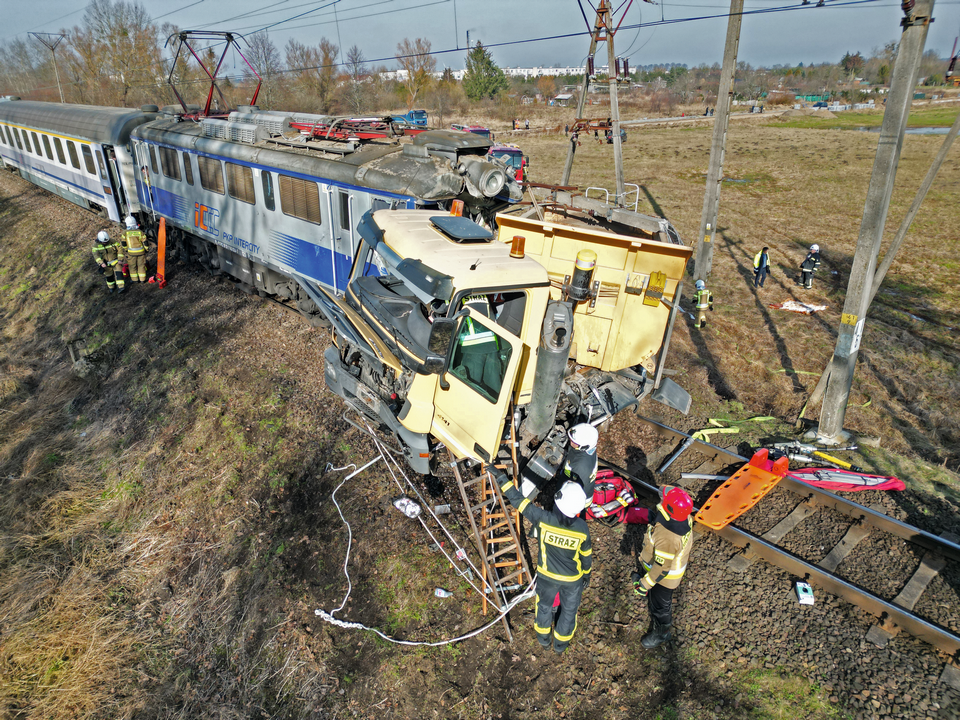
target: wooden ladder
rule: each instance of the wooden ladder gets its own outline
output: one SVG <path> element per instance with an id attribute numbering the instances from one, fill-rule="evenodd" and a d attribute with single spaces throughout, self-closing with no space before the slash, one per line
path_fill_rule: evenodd
<path id="1" fill-rule="evenodd" d="M 453 463 L 454 473 L 481 558 L 484 590 L 488 590 L 482 598 L 483 614 L 487 613 L 488 602 L 499 612 L 505 604 L 507 588 L 521 587 L 533 577 L 520 543 L 520 513 L 505 500 L 488 465 L 482 465 L 480 474 L 476 477 L 465 481 L 457 464 Z M 497 465 L 507 476 L 516 479 L 518 471 L 512 407 L 510 417 L 510 438 L 502 443 L 510 447 L 510 460 L 508 464 Z M 472 494 L 480 497 L 475 505 L 468 490 L 475 485 L 480 487 Z M 512 635 L 505 616 L 503 621 L 512 642 Z"/>

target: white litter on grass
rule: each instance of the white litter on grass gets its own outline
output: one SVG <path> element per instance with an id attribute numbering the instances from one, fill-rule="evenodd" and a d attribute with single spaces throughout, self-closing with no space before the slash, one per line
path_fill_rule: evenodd
<path id="1" fill-rule="evenodd" d="M 817 305 L 807 304 L 791 300 L 776 304 L 772 304 L 768 307 L 805 314 L 811 314 L 815 312 L 821 311 L 826 309 L 827 305 Z"/>

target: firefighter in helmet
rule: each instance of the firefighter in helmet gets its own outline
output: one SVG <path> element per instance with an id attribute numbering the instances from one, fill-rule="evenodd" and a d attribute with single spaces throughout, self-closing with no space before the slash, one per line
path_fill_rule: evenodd
<path id="1" fill-rule="evenodd" d="M 527 499 L 501 471 L 492 466 L 495 473 L 495 479 L 505 497 L 535 528 L 538 543 L 536 633 L 539 643 L 545 648 L 552 648 L 555 653 L 562 654 L 571 642 L 577 628 L 577 615 L 583 592 L 588 585 L 592 566 L 592 550 L 590 534 L 586 520 L 580 517 L 587 499 L 580 484 L 572 481 L 565 481 L 554 497 L 554 509 L 549 511 L 540 508 Z"/>
<path id="2" fill-rule="evenodd" d="M 113 293 L 116 288 L 122 293 L 125 289 L 125 283 L 121 269 L 123 260 L 123 247 L 120 242 L 112 241 L 106 231 L 100 231 L 92 249 L 94 259 L 102 270 L 108 287 L 108 293 Z"/>
<path id="3" fill-rule="evenodd" d="M 597 429 L 589 423 L 581 423 L 571 428 L 568 434 L 568 448 L 565 459 L 563 472 L 566 479 L 580 484 L 588 501 L 588 507 L 593 499 L 598 465 L 597 456 L 597 446 L 599 437 Z"/>
<path id="4" fill-rule="evenodd" d="M 695 285 L 696 289 L 695 299 L 697 312 L 697 317 L 696 326 L 701 328 L 706 326 L 706 313 L 707 309 L 713 312 L 713 297 L 711 292 L 707 289 L 703 280 L 698 280 Z"/>
<path id="5" fill-rule="evenodd" d="M 133 215 L 128 215 L 124 220 L 126 229 L 122 235 L 127 257 L 131 282 L 146 282 L 147 278 L 146 260 L 147 242 L 146 236 L 139 227 Z"/>
<path id="6" fill-rule="evenodd" d="M 812 278 L 815 271 L 819 268 L 820 262 L 819 244 L 812 244 L 804 260 L 800 265 L 801 273 L 801 283 L 806 290 L 812 288 Z"/>
<path id="7" fill-rule="evenodd" d="M 644 648 L 653 649 L 671 638 L 673 592 L 679 585 L 685 572 L 693 543 L 692 500 L 684 489 L 673 486 L 663 486 L 660 490 L 660 500 L 650 518 L 640 558 L 645 573 L 633 572 L 632 577 L 635 593 L 646 598 L 651 619 L 650 627 L 640 641 Z"/>

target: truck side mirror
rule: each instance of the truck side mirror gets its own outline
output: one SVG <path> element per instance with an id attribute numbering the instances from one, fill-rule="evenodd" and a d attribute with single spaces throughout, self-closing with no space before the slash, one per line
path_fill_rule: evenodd
<path id="1" fill-rule="evenodd" d="M 458 323 L 457 318 L 436 318 L 433 322 L 428 341 L 429 354 L 420 367 L 420 371 L 426 374 L 439 374 L 441 387 L 446 390 L 450 385 L 445 384 L 443 376 L 449 351 L 454 339 L 455 330 Z"/>

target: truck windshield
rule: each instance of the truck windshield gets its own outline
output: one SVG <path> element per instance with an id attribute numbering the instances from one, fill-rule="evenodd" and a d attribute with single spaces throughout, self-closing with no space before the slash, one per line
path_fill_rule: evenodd
<path id="1" fill-rule="evenodd" d="M 490 154 L 497 159 L 505 163 L 508 167 L 517 168 L 522 168 L 522 151 L 511 149 L 495 149 L 491 149 Z"/>

